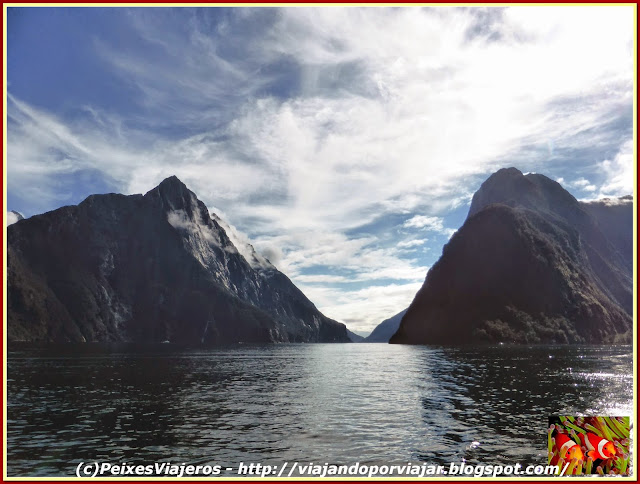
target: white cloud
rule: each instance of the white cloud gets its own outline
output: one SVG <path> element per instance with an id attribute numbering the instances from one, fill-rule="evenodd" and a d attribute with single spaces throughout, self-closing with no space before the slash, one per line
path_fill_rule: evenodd
<path id="1" fill-rule="evenodd" d="M 398 248 L 405 249 L 409 249 L 421 246 L 425 244 L 428 240 L 428 239 L 421 240 L 417 239 L 412 239 L 414 240 L 410 240 L 399 242 L 397 245 Z"/>
<path id="2" fill-rule="evenodd" d="M 351 331 L 370 331 L 382 321 L 408 307 L 423 282 L 415 282 L 404 284 L 393 284 L 381 286 L 371 286 L 363 289 L 352 291 L 347 291 L 329 286 L 320 287 L 315 285 L 297 284 L 301 289 L 316 305 L 327 316 L 345 322 Z"/>
<path id="3" fill-rule="evenodd" d="M 449 238 L 456 232 L 456 229 L 444 227 L 444 222 L 442 218 L 430 216 L 417 215 L 403 222 L 402 228 L 416 228 L 431 231 L 445 235 Z M 398 245 L 401 247 L 407 247 L 404 245 Z"/>
<path id="4" fill-rule="evenodd" d="M 581 178 L 571 183 L 572 186 L 580 188 L 583 188 L 590 185 L 590 182 L 584 178 Z"/>
<path id="5" fill-rule="evenodd" d="M 627 195 L 633 193 L 635 176 L 634 171 L 634 157 L 633 140 L 629 139 L 620 149 L 620 150 L 612 160 L 606 160 L 601 163 L 600 167 L 606 178 L 605 183 L 600 187 L 599 194 L 600 197 L 614 197 Z"/>
<path id="6" fill-rule="evenodd" d="M 429 230 L 437 231 L 438 232 L 444 230 L 442 218 L 419 215 L 417 215 L 407 220 L 403 223 L 403 227 L 412 228 L 426 228 Z"/>
<path id="7" fill-rule="evenodd" d="M 633 204 L 633 198 L 599 198 L 597 199 L 591 199 L 581 200 L 582 202 L 590 204 L 602 204 L 607 206 L 629 205 Z"/>
<path id="8" fill-rule="evenodd" d="M 234 246 L 249 264 L 253 269 L 274 269 L 273 265 L 260 254 L 254 250 L 254 248 L 251 244 L 247 235 L 237 229 L 231 224 L 213 212 L 210 216 L 222 227 Z"/>
<path id="9" fill-rule="evenodd" d="M 167 220 L 175 229 L 184 230 L 196 236 L 200 236 L 209 243 L 222 248 L 222 244 L 217 234 L 207 226 L 198 222 L 197 220 L 192 220 L 184 210 L 173 210 L 167 213 Z"/>
<path id="10" fill-rule="evenodd" d="M 633 192 L 633 147 L 631 128 L 608 129 L 631 112 L 633 97 L 634 7 L 533 7 L 496 9 L 493 22 L 487 24 L 474 8 L 304 8 L 231 10 L 235 20 L 209 29 L 188 11 L 180 23 L 161 9 L 126 11 L 134 33 L 158 51 L 152 57 L 142 48 L 117 49 L 106 41 L 96 42 L 97 58 L 137 92 L 134 115 L 83 105 L 84 118 L 72 119 L 34 106 L 8 95 L 8 189 L 36 209 L 48 210 L 71 200 L 65 179 L 87 171 L 100 175 L 115 191 L 142 193 L 175 174 L 213 210 L 232 224 L 239 250 L 251 239 L 255 247 L 286 273 L 315 291 L 308 296 L 335 319 L 378 322 L 406 307 L 431 262 L 417 258 L 418 241 L 402 241 L 396 249 L 380 242 L 388 232 L 359 233 L 353 229 L 401 214 L 396 229 L 422 229 L 450 236 L 455 229 L 444 227 L 446 214 L 468 203 L 478 181 L 506 163 L 543 174 L 568 160 L 566 153 L 590 148 L 620 151 L 612 160 L 571 159 L 560 179 L 595 170 L 604 178 L 579 179 L 581 190 L 612 196 Z M 407 283 L 365 292 L 323 293 L 320 284 L 336 284 L 348 275 L 351 281 L 374 284 L 386 278 Z M 281 60 L 294 64 L 296 76 L 282 80 L 271 68 Z M 269 14 L 274 22 L 241 23 Z M 259 35 L 237 25 L 260 25 Z M 388 298 L 393 304 L 365 299 L 372 296 Z"/>
<path id="11" fill-rule="evenodd" d="M 559 183 L 564 184 L 566 188 L 574 188 L 586 192 L 595 192 L 597 189 L 596 185 L 595 185 L 585 178 L 583 177 L 576 180 L 569 182 L 559 181 Z"/>
<path id="12" fill-rule="evenodd" d="M 12 211 L 10 211 L 6 213 L 6 226 L 8 226 L 13 224 L 20 220 L 21 214 L 19 215 Z"/>
<path id="13" fill-rule="evenodd" d="M 322 274 L 315 275 L 299 275 L 295 278 L 298 283 L 308 284 L 311 283 L 320 283 L 324 284 L 329 283 L 346 283 L 353 282 L 353 279 L 345 276 Z"/>
<path id="14" fill-rule="evenodd" d="M 423 280 L 428 268 L 415 260 L 405 258 L 400 250 L 393 247 L 383 249 L 372 244 L 378 240 L 374 237 L 349 238 L 343 234 L 306 231 L 302 232 L 291 232 L 280 235 L 260 238 L 260 242 L 256 244 L 259 250 L 264 246 L 279 246 L 284 254 L 281 264 L 277 266 L 297 282 L 299 275 L 307 282 L 320 280 L 320 276 L 305 274 L 306 270 L 320 268 L 326 271 L 329 278 L 336 282 L 348 282 L 341 277 L 334 279 L 336 270 L 339 274 L 348 273 L 349 282 L 377 281 L 386 279 L 412 281 Z"/>

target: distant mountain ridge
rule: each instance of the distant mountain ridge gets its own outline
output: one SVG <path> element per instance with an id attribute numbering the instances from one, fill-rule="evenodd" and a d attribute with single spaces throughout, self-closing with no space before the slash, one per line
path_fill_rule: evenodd
<path id="1" fill-rule="evenodd" d="M 289 279 L 249 245 L 236 247 L 227 234 L 220 219 L 209 214 L 205 205 L 176 177 L 169 177 L 145 195 L 92 195 L 78 205 L 65 207 L 21 221 L 7 228 L 8 254 L 7 333 L 9 341 L 77 342 L 84 341 L 117 342 L 127 341 L 223 344 L 241 342 L 349 342 L 345 326 L 324 316 Z"/>
<path id="2" fill-rule="evenodd" d="M 363 342 L 368 343 L 388 343 L 393 334 L 397 331 L 401 321 L 408 308 L 383 321 L 377 326 L 374 329 L 370 335 L 365 338 Z"/>
<path id="3" fill-rule="evenodd" d="M 390 342 L 416 344 L 451 344 L 481 342 L 550 343 L 594 343 L 631 342 L 633 321 L 633 201 L 629 196 L 613 201 L 579 202 L 556 182 L 540 174 L 524 174 L 514 168 L 500 170 L 489 177 L 474 195 L 466 221 L 445 246 L 441 258 L 431 269 Z"/>
<path id="4" fill-rule="evenodd" d="M 362 336 L 353 332 L 348 329 L 347 328 L 347 333 L 349 338 L 351 342 L 355 343 L 359 343 L 365 341 L 365 337 Z"/>

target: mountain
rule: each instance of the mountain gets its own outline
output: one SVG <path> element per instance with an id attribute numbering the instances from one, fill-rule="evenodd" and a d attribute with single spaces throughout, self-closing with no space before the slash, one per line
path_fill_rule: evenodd
<path id="1" fill-rule="evenodd" d="M 364 341 L 367 343 L 388 343 L 390 339 L 398 329 L 402 318 L 407 311 L 407 308 L 392 317 L 381 322 Z"/>
<path id="2" fill-rule="evenodd" d="M 611 199 L 607 198 L 583 203 L 581 205 L 596 221 L 600 229 L 623 257 L 628 271 L 631 275 L 633 272 L 633 237 L 632 222 L 630 226 L 630 220 L 633 216 L 633 196 L 625 196 L 617 199 Z"/>
<path id="3" fill-rule="evenodd" d="M 413 344 L 456 344 L 480 342 L 550 343 L 632 343 L 633 311 L 633 205 L 631 197 L 595 202 L 579 202 L 556 182 L 540 174 L 524 175 L 515 168 L 499 170 L 485 181 L 473 197 L 467 220 L 444 247 L 441 258 L 431 269 L 390 342 Z"/>
<path id="4" fill-rule="evenodd" d="M 7 318 L 8 341 L 81 342 L 161 342 L 221 344 L 241 342 L 349 342 L 345 326 L 322 315 L 294 284 L 248 244 L 234 245 L 218 217 L 210 215 L 205 205 L 177 177 L 170 177 L 144 195 L 92 195 L 76 206 L 68 206 L 24 220 L 7 228 Z"/>
<path id="5" fill-rule="evenodd" d="M 362 342 L 366 339 L 364 337 L 351 331 L 347 329 L 347 334 L 351 342 L 358 343 Z"/>

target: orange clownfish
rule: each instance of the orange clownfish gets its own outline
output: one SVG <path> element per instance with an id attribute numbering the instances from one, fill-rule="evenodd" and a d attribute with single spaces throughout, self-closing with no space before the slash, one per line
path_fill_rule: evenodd
<path id="1" fill-rule="evenodd" d="M 567 461 L 575 458 L 579 460 L 584 460 L 584 455 L 579 445 L 576 443 L 565 434 L 557 433 L 555 437 L 555 442 L 558 449 L 559 457 Z"/>
<path id="2" fill-rule="evenodd" d="M 587 455 L 594 460 L 599 459 L 607 459 L 615 455 L 616 451 L 614 445 L 609 441 L 592 433 L 587 433 L 586 436 L 580 432 L 579 437 L 583 445 L 588 449 Z"/>

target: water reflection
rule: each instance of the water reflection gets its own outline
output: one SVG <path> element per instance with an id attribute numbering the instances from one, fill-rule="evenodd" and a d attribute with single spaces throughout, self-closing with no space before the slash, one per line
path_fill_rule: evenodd
<path id="1" fill-rule="evenodd" d="M 10 351 L 8 362 L 8 473 L 12 476 L 71 475 L 78 461 L 125 461 L 134 465 L 160 461 L 237 465 L 240 461 L 278 464 L 291 461 L 343 464 L 389 464 L 413 461 L 446 464 L 464 459 L 473 463 L 545 462 L 545 430 L 548 414 L 632 414 L 632 349 L 628 347 L 531 347 L 449 348 L 354 344 L 350 345 L 280 345 L 206 349 L 175 348 L 169 345 L 150 347 L 108 347 L 24 348 Z"/>
<path id="2" fill-rule="evenodd" d="M 422 402 L 425 424 L 433 430 L 432 441 L 445 443 L 446 453 L 439 444 L 434 449 L 422 448 L 419 457 L 424 460 L 448 462 L 464 458 L 472 463 L 511 464 L 516 461 L 535 464 L 546 461 L 546 416 L 553 414 L 632 414 L 632 348 L 572 347 L 525 347 L 500 346 L 491 348 L 442 348 L 420 355 L 425 370 L 431 369 L 436 360 L 438 371 L 430 371 L 431 379 L 423 383 Z M 468 442 L 479 442 L 475 446 Z"/>

